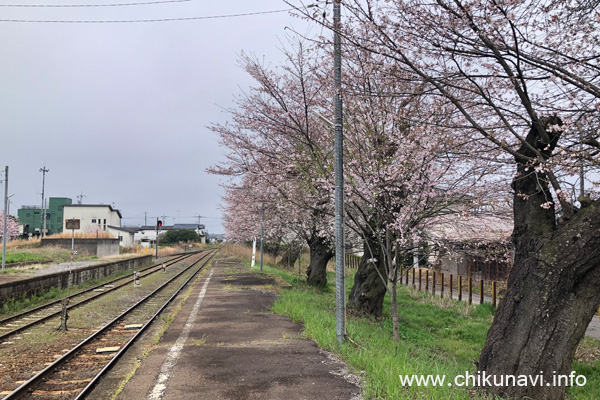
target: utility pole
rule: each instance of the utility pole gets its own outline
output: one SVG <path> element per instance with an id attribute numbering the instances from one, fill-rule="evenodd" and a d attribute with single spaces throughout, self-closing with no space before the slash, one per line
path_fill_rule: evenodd
<path id="1" fill-rule="evenodd" d="M 9 196 L 7 196 L 8 204 L 7 211 L 8 209 L 7 213 L 10 217 L 10 206 L 12 202 L 10 199 L 13 195 L 14 197 L 14 193 Z"/>
<path id="2" fill-rule="evenodd" d="M 146 210 L 144 214 L 145 214 L 144 220 L 145 218 L 144 226 L 147 226 L 147 211 Z"/>
<path id="3" fill-rule="evenodd" d="M 336 243 L 335 252 L 336 276 L 336 331 L 337 341 L 339 345 L 343 344 L 345 340 L 345 323 L 346 315 L 345 292 L 345 267 L 344 262 L 345 254 L 344 221 L 344 210 L 343 163 L 343 123 L 341 90 L 342 92 L 341 77 L 341 0 L 334 0 L 333 4 L 334 10 L 333 20 L 334 38 L 334 89 L 335 93 L 334 104 L 335 142 L 334 146 L 335 152 L 334 161 L 335 183 L 335 239 Z"/>
<path id="4" fill-rule="evenodd" d="M 41 237 L 44 237 L 45 230 L 46 224 L 46 217 L 45 198 L 44 194 L 45 186 L 45 174 L 50 170 L 45 168 L 47 167 L 44 165 L 45 166 L 38 171 L 43 173 L 42 197 L 42 216 L 41 225 L 40 229 L 42 230 L 41 233 Z"/>
<path id="5" fill-rule="evenodd" d="M 5 168 L 4 180 L 5 184 L 4 203 L 3 229 L 3 236 L 2 243 L 3 241 L 2 260 L 2 270 L 4 270 L 6 262 L 6 254 L 7 232 L 7 225 L 8 191 L 8 172 L 9 168 L 7 165 Z"/>
<path id="6" fill-rule="evenodd" d="M 262 202 L 261 225 L 261 233 L 260 252 L 260 270 L 262 273 L 263 265 L 263 249 L 264 229 L 264 199 Z"/>

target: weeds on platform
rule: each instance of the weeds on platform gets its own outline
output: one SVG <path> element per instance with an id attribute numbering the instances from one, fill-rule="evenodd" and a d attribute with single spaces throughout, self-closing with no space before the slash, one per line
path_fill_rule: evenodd
<path id="1" fill-rule="evenodd" d="M 486 394 L 476 389 L 446 385 L 459 375 L 476 374 L 477 370 L 474 361 L 478 358 L 493 317 L 494 309 L 489 305 L 470 305 L 454 300 L 433 298 L 429 294 L 404 287 L 398 287 L 398 301 L 400 309 L 400 343 L 394 343 L 392 337 L 391 305 L 386 295 L 383 318 L 378 320 L 347 316 L 347 331 L 351 341 L 339 347 L 336 342 L 335 299 L 335 274 L 328 274 L 328 289 L 320 290 L 307 286 L 304 280 L 291 273 L 264 265 L 263 272 L 283 279 L 293 287 L 280 291 L 281 295 L 273 308 L 274 312 L 285 315 L 304 326 L 303 334 L 312 339 L 322 348 L 336 353 L 347 363 L 351 371 L 361 376 L 363 383 L 363 398 L 371 399 L 489 399 Z M 588 384 L 584 387 L 568 388 L 567 399 L 600 399 L 600 362 L 598 357 L 593 357 L 585 362 L 576 362 L 572 368 L 578 373 L 586 375 Z M 446 375 L 446 382 L 443 387 L 402 386 L 398 375 Z M 583 353 L 590 355 L 600 351 L 599 342 L 586 338 Z M 353 281 L 352 275 L 346 281 L 348 293 Z"/>
<path id="2" fill-rule="evenodd" d="M 31 272 L 32 267 L 28 268 L 8 268 L 10 267 L 0 270 L 0 275 L 13 275 L 27 273 Z"/>
<path id="3" fill-rule="evenodd" d="M 38 261 L 45 261 L 47 258 L 39 254 L 32 253 L 26 252 L 19 252 L 15 253 L 6 253 L 6 264 L 25 262 Z"/>

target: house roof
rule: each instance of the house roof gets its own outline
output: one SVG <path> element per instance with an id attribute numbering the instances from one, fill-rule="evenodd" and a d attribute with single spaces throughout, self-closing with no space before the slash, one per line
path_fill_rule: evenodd
<path id="1" fill-rule="evenodd" d="M 159 231 L 173 230 L 184 229 L 188 229 L 192 230 L 203 229 L 205 228 L 204 225 L 194 224 L 175 224 L 171 226 L 163 225 L 159 228 Z M 156 226 L 154 225 L 149 225 L 151 226 L 145 225 L 147 226 L 142 226 L 137 230 L 156 230 Z"/>
<path id="2" fill-rule="evenodd" d="M 154 225 L 145 225 L 147 226 L 142 226 L 137 230 L 141 231 L 154 231 L 156 230 L 156 226 Z M 159 228 L 159 231 L 164 231 L 173 229 L 173 227 L 172 226 L 168 226 L 164 225 Z"/>
<path id="3" fill-rule="evenodd" d="M 121 227 L 109 225 L 107 225 L 107 227 L 112 229 L 129 233 L 133 234 L 134 233 L 140 230 L 136 227 Z"/>
<path id="4" fill-rule="evenodd" d="M 464 215 L 456 214 L 445 216 L 432 227 L 429 231 L 429 235 L 435 238 L 447 241 L 458 242 L 498 242 L 508 240 L 512 234 L 514 223 L 512 218 L 507 216 L 481 213 L 473 213 L 475 214 Z"/>
<path id="5" fill-rule="evenodd" d="M 121 219 L 123 217 L 118 209 L 114 209 L 111 205 L 101 204 L 70 204 L 68 205 L 64 205 L 65 209 L 67 207 L 108 207 L 110 211 L 114 211 L 118 214 Z"/>
<path id="6" fill-rule="evenodd" d="M 173 227 L 173 229 L 190 229 L 194 230 L 199 229 L 204 229 L 205 227 L 204 225 L 200 224 L 174 224 Z"/>

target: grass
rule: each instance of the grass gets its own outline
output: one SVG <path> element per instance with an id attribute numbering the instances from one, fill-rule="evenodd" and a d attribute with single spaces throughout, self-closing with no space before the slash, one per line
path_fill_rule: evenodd
<path id="1" fill-rule="evenodd" d="M 71 261 L 71 250 L 55 246 L 46 246 L 42 247 L 35 245 L 27 244 L 20 247 L 14 246 L 11 247 L 7 246 L 6 259 L 7 265 L 12 263 L 28 261 L 38 262 L 42 263 L 47 262 L 62 263 Z M 97 260 L 100 258 L 96 255 L 88 256 L 79 254 L 75 256 L 74 261 Z M 40 265 L 36 264 L 34 265 L 27 265 L 28 269 L 44 268 Z M 170 248 L 162 256 L 164 256 L 178 252 Z M 115 258 L 115 256 L 107 257 L 105 258 L 110 259 Z M 20 272 L 27 272 L 22 270 Z"/>
<path id="2" fill-rule="evenodd" d="M 7 243 L 7 250 L 12 249 L 35 248 L 41 246 L 41 238 L 37 237 L 33 237 L 29 239 L 19 239 L 13 240 Z M 74 234 L 74 238 L 78 239 L 83 238 L 94 238 L 92 239 L 101 238 L 116 238 L 105 231 L 101 231 L 97 233 L 85 232 L 79 232 Z M 70 231 L 68 232 L 59 233 L 45 236 L 45 238 L 52 239 L 63 239 L 67 238 L 71 240 L 72 234 Z M 3 247 L 0 243 L 0 249 Z"/>
<path id="3" fill-rule="evenodd" d="M 12 253 L 6 253 L 6 264 L 14 263 L 34 261 L 45 261 L 48 259 L 44 256 L 39 254 L 28 252 L 18 252 Z"/>
<path id="4" fill-rule="evenodd" d="M 19 249 L 26 248 L 31 248 L 40 247 L 41 245 L 41 239 L 39 238 L 32 238 L 30 239 L 20 239 L 9 241 L 6 246 L 7 250 L 21 248 Z M 0 249 L 2 249 L 2 246 L 0 242 Z"/>
<path id="5" fill-rule="evenodd" d="M 4 301 L 0 306 L 0 319 L 35 307 L 64 297 L 64 291 L 60 290 L 55 287 L 53 287 L 48 290 L 37 293 L 33 295 L 22 295 L 16 298 L 11 298 Z"/>
<path id="6" fill-rule="evenodd" d="M 280 291 L 281 295 L 272 310 L 304 325 L 304 335 L 312 339 L 322 348 L 336 353 L 348 364 L 349 368 L 363 377 L 363 395 L 365 399 L 488 399 L 484 393 L 472 388 L 468 389 L 455 387 L 402 387 L 397 375 L 445 375 L 451 382 L 457 374 L 464 375 L 466 371 L 474 375 L 477 370 L 474 361 L 478 358 L 493 317 L 494 309 L 488 304 L 470 306 L 464 302 L 440 298 L 402 286 L 397 290 L 400 314 L 400 343 L 393 343 L 392 338 L 391 306 L 387 295 L 384 304 L 384 317 L 380 320 L 376 320 L 347 316 L 347 333 L 355 344 L 347 343 L 338 347 L 336 340 L 334 274 L 328 274 L 328 286 L 323 290 L 312 289 L 294 274 L 264 265 L 263 271 L 286 281 L 293 287 Z M 579 356 L 573 367 L 578 374 L 586 375 L 587 386 L 568 388 L 567 399 L 600 399 L 600 344 L 595 340 L 585 339 L 580 347 L 583 354 L 594 355 L 589 359 Z M 348 292 L 354 279 L 352 275 L 346 282 Z"/>
<path id="7" fill-rule="evenodd" d="M 399 290 L 399 301 L 401 313 L 400 330 L 401 343 L 394 343 L 391 339 L 392 324 L 389 315 L 389 302 L 387 302 L 384 318 L 380 321 L 349 317 L 347 321 L 348 336 L 358 345 L 347 344 L 341 347 L 337 345 L 335 331 L 335 301 L 332 283 L 324 292 L 306 287 L 296 279 L 288 281 L 294 288 L 282 292 L 272 311 L 289 316 L 294 322 L 303 322 L 305 334 L 326 350 L 335 352 L 343 358 L 354 371 L 365 371 L 363 394 L 366 399 L 412 399 L 416 398 L 437 399 L 464 399 L 472 396 L 465 390 L 444 387 L 436 388 L 401 387 L 398 375 L 445 375 L 452 377 L 466 372 L 477 372 L 473 361 L 483 344 L 491 315 L 490 307 L 470 306 L 460 303 L 444 309 L 424 301 L 425 293 L 413 292 L 404 287 Z M 330 274 L 327 281 L 334 282 L 334 275 Z"/>
<path id="8" fill-rule="evenodd" d="M 29 273 L 30 271 L 30 269 L 18 268 L 6 268 L 1 270 L 0 271 L 0 275 L 14 275 L 18 274 Z"/>

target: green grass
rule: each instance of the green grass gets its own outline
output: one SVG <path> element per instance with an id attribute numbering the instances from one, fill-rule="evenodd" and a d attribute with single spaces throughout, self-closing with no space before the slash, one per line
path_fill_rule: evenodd
<path id="1" fill-rule="evenodd" d="M 389 295 L 384 302 L 384 317 L 380 321 L 347 316 L 347 331 L 349 336 L 358 346 L 348 343 L 338 347 L 336 340 L 334 274 L 328 274 L 328 286 L 324 291 L 308 287 L 292 273 L 266 266 L 262 269 L 267 273 L 281 278 L 292 285 L 291 289 L 281 290 L 280 298 L 273 307 L 274 312 L 285 315 L 304 326 L 304 334 L 315 341 L 321 348 L 337 353 L 355 373 L 363 372 L 363 397 L 369 399 L 485 399 L 485 394 L 476 390 L 454 387 L 402 387 L 397 375 L 446 375 L 447 382 L 459 374 L 464 375 L 467 370 L 473 375 L 477 370 L 473 360 L 477 360 L 493 317 L 494 309 L 488 304 L 470 306 L 466 303 L 448 299 L 435 298 L 426 293 L 415 291 L 404 286 L 398 288 L 400 343 L 394 343 L 392 339 L 392 328 Z M 575 363 L 572 369 L 587 377 L 588 384 L 582 388 L 575 387 L 568 390 L 568 399 L 600 399 L 600 361 L 588 364 Z M 347 292 L 352 285 L 353 276 L 346 279 Z M 598 347 L 598 343 L 593 341 L 592 346 Z"/>
<path id="2" fill-rule="evenodd" d="M 22 295 L 16 298 L 11 298 L 4 301 L 0 307 L 0 318 L 6 317 L 49 302 L 63 297 L 61 294 L 65 292 L 56 288 L 57 287 L 53 287 L 48 290 L 42 291 L 33 295 Z"/>
<path id="3" fill-rule="evenodd" d="M 6 253 L 6 264 L 22 262 L 35 261 L 44 261 L 48 259 L 41 255 L 33 253 L 25 252 L 20 252 L 16 253 Z"/>
<path id="4" fill-rule="evenodd" d="M 37 246 L 35 247 L 19 247 L 18 249 L 10 248 L 7 249 L 7 264 L 10 263 L 28 261 L 49 261 L 59 263 L 71 261 L 71 250 L 51 246 L 41 247 Z M 98 256 L 92 256 L 76 255 L 74 261 L 97 260 Z"/>

